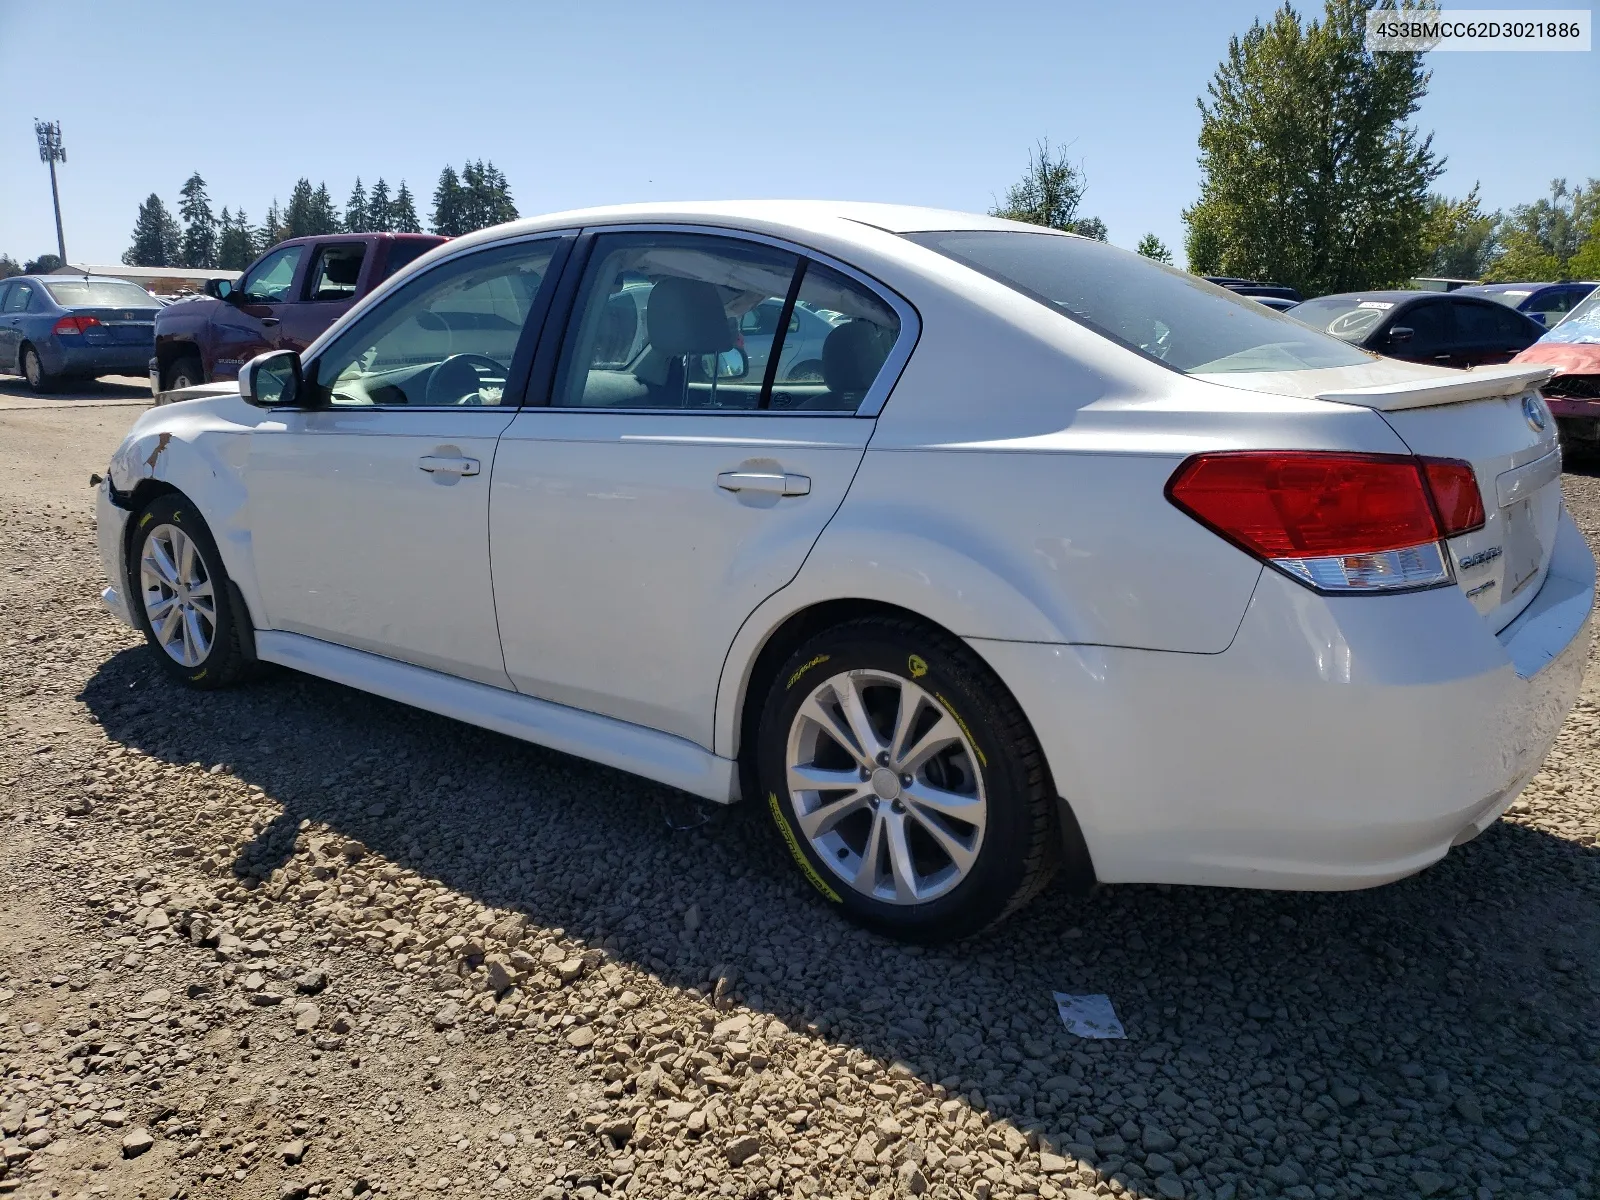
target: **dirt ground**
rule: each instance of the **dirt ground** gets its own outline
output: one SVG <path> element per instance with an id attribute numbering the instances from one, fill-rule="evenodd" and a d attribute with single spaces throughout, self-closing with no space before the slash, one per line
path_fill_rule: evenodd
<path id="1" fill-rule="evenodd" d="M 1583 694 L 1544 770 L 1503 821 L 1419 877 L 1366 893 L 1308 895 L 1119 885 L 1082 900 L 1051 892 L 982 945 L 917 952 L 842 926 L 815 901 L 752 806 L 714 812 L 640 780 L 285 671 L 227 693 L 189 693 L 169 684 L 137 637 L 103 611 L 88 483 L 137 413 L 138 380 L 44 403 L 0 380 L 0 387 L 0 863 L 0 1193 L 22 1197 L 625 1196 L 1246 1197 L 1592 1197 L 1600 1164 L 1600 669 L 1593 658 Z M 1066 1033 L 1051 1001 L 1053 991 L 1110 995 L 1130 1037 L 1084 1042 Z M 1600 547 L 1600 472 L 1567 474 L 1568 505 Z"/>

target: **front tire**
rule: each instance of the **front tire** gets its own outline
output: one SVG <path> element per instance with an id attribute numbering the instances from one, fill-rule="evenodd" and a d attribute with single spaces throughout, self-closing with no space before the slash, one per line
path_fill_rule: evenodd
<path id="1" fill-rule="evenodd" d="M 222 688 L 244 677 L 248 666 L 230 596 L 230 582 L 211 533 L 191 503 L 177 495 L 158 496 L 137 517 L 130 547 L 129 578 L 133 613 L 152 650 L 167 672 L 182 683 L 201 689 Z"/>
<path id="2" fill-rule="evenodd" d="M 1020 708 L 988 668 L 960 641 L 908 618 L 872 617 L 851 621 L 812 637 L 782 667 L 769 692 L 757 737 L 757 769 L 762 795 L 784 842 L 807 880 L 850 919 L 883 935 L 928 944 L 965 937 L 991 926 L 1029 902 L 1050 881 L 1060 854 L 1054 798 L 1041 751 Z"/>
<path id="3" fill-rule="evenodd" d="M 30 389 L 37 394 L 48 394 L 56 390 L 59 381 L 57 377 L 46 369 L 36 349 L 32 345 L 23 347 L 21 359 L 22 374 Z"/>
<path id="4" fill-rule="evenodd" d="M 168 365 L 163 372 L 162 391 L 173 391 L 204 384 L 203 369 L 199 358 L 194 356 L 185 356 Z"/>

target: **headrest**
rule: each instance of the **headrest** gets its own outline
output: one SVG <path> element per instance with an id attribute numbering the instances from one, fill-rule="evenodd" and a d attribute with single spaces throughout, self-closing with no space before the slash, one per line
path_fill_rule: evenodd
<path id="1" fill-rule="evenodd" d="M 362 261 L 361 256 L 334 255 L 324 259 L 323 272 L 327 282 L 340 286 L 354 286 L 358 279 Z"/>
<path id="2" fill-rule="evenodd" d="M 876 327 L 865 321 L 851 321 L 832 330 L 825 339 L 822 350 L 823 378 L 828 389 L 834 392 L 863 393 L 869 390 L 886 356 L 879 346 Z"/>
<path id="3" fill-rule="evenodd" d="M 669 276 L 657 283 L 651 291 L 648 302 L 647 315 L 650 344 L 655 351 L 669 358 L 685 355 L 716 354 L 734 348 L 733 334 L 716 287 L 708 282 Z"/>

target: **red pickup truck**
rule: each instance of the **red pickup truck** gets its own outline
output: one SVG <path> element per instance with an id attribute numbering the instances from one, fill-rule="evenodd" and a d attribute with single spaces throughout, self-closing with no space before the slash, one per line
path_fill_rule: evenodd
<path id="1" fill-rule="evenodd" d="M 157 394 L 199 384 L 235 378 L 241 366 L 256 355 L 279 348 L 301 351 L 356 302 L 404 266 L 447 239 L 435 235 L 364 233 L 294 238 L 277 244 L 250 265 L 236 282 L 212 280 L 206 284 L 206 295 L 162 308 L 155 320 L 155 355 L 149 365 L 152 393 Z"/>

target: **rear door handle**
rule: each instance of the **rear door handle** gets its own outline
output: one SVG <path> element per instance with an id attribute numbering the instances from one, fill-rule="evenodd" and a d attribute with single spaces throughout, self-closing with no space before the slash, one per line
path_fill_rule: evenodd
<path id="1" fill-rule="evenodd" d="M 478 459 L 463 457 L 450 457 L 426 455 L 418 459 L 418 467 L 423 471 L 434 474 L 465 476 L 474 476 L 480 473 L 481 465 Z"/>
<path id="2" fill-rule="evenodd" d="M 811 489 L 811 480 L 806 476 L 788 473 L 742 471 L 722 472 L 717 477 L 718 487 L 731 492 L 751 492 L 784 496 L 807 496 Z"/>
<path id="3" fill-rule="evenodd" d="M 281 319 L 273 317 L 264 317 L 260 319 L 262 326 L 269 328 L 278 326 Z"/>

